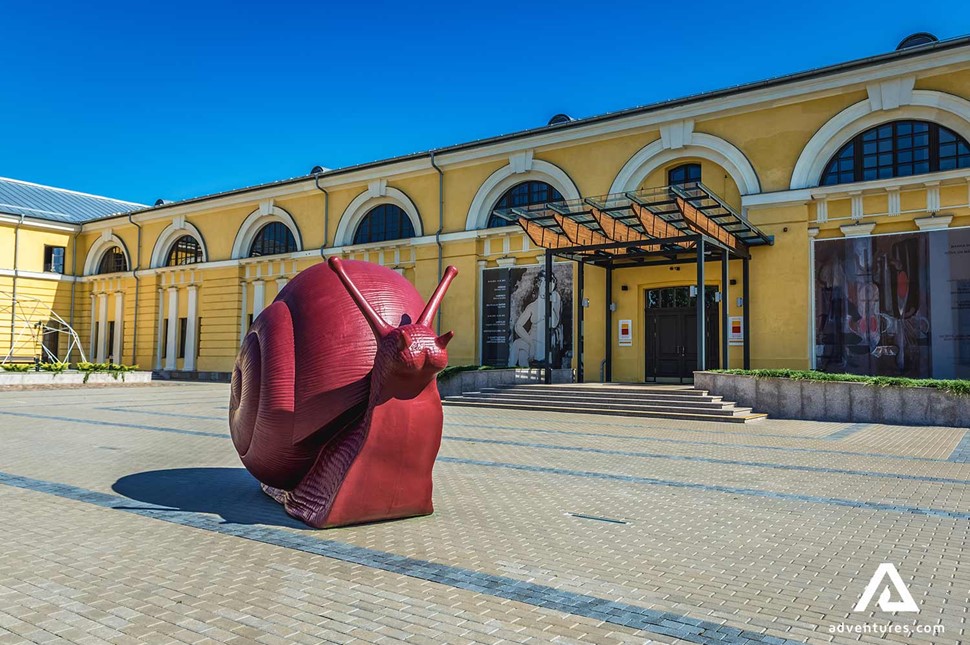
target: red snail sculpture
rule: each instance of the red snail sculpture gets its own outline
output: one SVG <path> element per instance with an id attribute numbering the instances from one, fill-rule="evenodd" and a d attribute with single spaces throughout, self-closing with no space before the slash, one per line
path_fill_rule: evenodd
<path id="1" fill-rule="evenodd" d="M 400 274 L 376 264 L 335 258 L 299 273 L 280 292 L 275 301 L 259 315 L 242 343 L 232 376 L 229 418 L 232 439 L 245 467 L 291 515 L 318 529 L 432 513 L 432 469 L 441 441 L 443 414 L 435 377 L 447 364 L 446 346 L 453 336 L 452 331 L 437 337 L 430 325 L 457 270 L 449 266 L 426 306 L 415 288 Z"/>

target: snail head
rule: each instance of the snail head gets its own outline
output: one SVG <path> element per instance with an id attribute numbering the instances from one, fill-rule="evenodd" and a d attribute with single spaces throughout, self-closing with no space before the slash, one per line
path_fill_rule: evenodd
<path id="1" fill-rule="evenodd" d="M 332 256 L 327 263 L 337 275 L 372 329 L 378 342 L 378 355 L 389 355 L 393 357 L 392 373 L 403 378 L 425 376 L 429 379 L 448 365 L 447 346 L 454 334 L 450 331 L 439 336 L 435 333 L 431 325 L 450 284 L 457 274 L 457 268 L 448 266 L 444 275 L 416 322 L 405 313 L 396 327 L 383 319 L 370 304 L 349 277 L 340 259 Z"/>

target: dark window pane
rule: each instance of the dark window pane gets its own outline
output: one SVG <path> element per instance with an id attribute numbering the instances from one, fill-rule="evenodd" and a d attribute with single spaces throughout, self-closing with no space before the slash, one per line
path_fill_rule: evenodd
<path id="1" fill-rule="evenodd" d="M 177 266 L 198 263 L 203 261 L 203 256 L 201 247 L 198 241 L 190 235 L 186 235 L 179 238 L 173 245 L 170 250 L 167 261 L 167 266 Z"/>
<path id="2" fill-rule="evenodd" d="M 97 272 L 99 274 L 104 274 L 122 272 L 128 271 L 127 261 L 123 252 L 119 247 L 115 246 L 105 252 L 100 261 Z"/>
<path id="3" fill-rule="evenodd" d="M 914 175 L 957 168 L 970 167 L 970 144 L 954 132 L 935 123 L 918 121 L 896 121 L 877 126 L 858 135 L 839 150 L 832 158 L 823 171 L 820 183 L 826 185 Z M 854 159 L 861 159 L 861 165 L 854 163 Z"/>
<path id="4" fill-rule="evenodd" d="M 375 207 L 364 216 L 355 233 L 353 244 L 375 243 L 397 239 L 402 239 L 414 237 L 415 233 L 413 225 L 407 213 L 397 205 L 391 204 L 382 204 Z"/>
<path id="5" fill-rule="evenodd" d="M 544 182 L 538 181 L 527 181 L 512 187 L 503 194 L 492 208 L 493 213 L 488 220 L 487 228 L 507 226 L 513 223 L 493 212 L 511 208 L 518 208 L 560 201 L 564 199 L 557 189 Z"/>
<path id="6" fill-rule="evenodd" d="M 255 237 L 250 250 L 249 257 L 253 257 L 292 253 L 298 250 L 294 236 L 287 226 L 281 222 L 272 222 L 262 227 Z"/>

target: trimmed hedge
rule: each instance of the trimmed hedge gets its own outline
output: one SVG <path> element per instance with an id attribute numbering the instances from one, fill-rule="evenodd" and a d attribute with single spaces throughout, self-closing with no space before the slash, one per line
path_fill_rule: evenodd
<path id="1" fill-rule="evenodd" d="M 970 396 L 970 380 L 915 379 L 901 377 L 870 376 L 801 370 L 781 369 L 760 369 L 752 370 L 730 369 L 728 370 L 709 370 L 715 373 L 749 376 L 757 378 L 786 378 L 794 380 L 826 381 L 835 382 L 856 382 L 881 387 L 924 387 L 940 389 L 953 394 Z"/>

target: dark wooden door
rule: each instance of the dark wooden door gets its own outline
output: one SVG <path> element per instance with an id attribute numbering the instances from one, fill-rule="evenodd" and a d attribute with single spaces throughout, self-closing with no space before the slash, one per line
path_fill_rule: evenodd
<path id="1" fill-rule="evenodd" d="M 645 331 L 646 335 L 645 343 L 646 375 L 647 379 L 666 378 L 689 379 L 697 367 L 697 314 L 695 308 L 646 309 Z M 719 348 L 718 337 L 718 309 L 716 305 L 708 307 L 706 314 L 706 362 L 709 370 L 718 367 Z"/>

